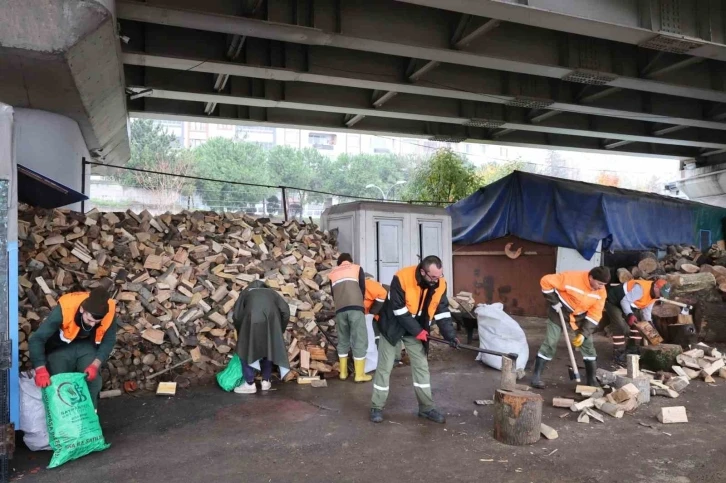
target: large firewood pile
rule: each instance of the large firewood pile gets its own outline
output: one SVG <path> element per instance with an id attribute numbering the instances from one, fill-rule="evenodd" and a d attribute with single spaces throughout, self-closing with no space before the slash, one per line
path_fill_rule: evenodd
<path id="1" fill-rule="evenodd" d="M 29 369 L 28 338 L 56 304 L 57 297 L 65 293 L 88 290 L 101 284 L 110 287 L 116 301 L 119 326 L 116 347 L 102 373 L 105 389 L 154 389 L 159 380 L 173 378 L 183 386 L 208 378 L 223 368 L 235 350 L 236 334 L 232 322 L 233 307 L 241 291 L 252 281 L 263 278 L 267 286 L 279 292 L 290 305 L 292 317 L 285 335 L 293 370 L 287 378 L 337 374 L 336 354 L 330 343 L 336 341 L 332 322 L 325 320 L 316 323 L 316 314 L 331 312 L 333 305 L 327 276 L 337 257 L 335 248 L 315 225 L 292 221 L 280 226 L 243 213 L 186 212 L 153 216 L 147 212 L 103 213 L 94 210 L 86 214 L 62 210 L 45 210 L 21 206 L 19 213 L 19 317 L 21 366 Z"/>

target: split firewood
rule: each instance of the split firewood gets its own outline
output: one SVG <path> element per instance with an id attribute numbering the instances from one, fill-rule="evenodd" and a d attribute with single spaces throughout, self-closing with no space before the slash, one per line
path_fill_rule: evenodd
<path id="1" fill-rule="evenodd" d="M 336 355 L 330 341 L 336 341 L 335 326 L 329 323 L 334 307 L 327 275 L 336 264 L 337 252 L 327 235 L 314 225 L 291 221 L 280 225 L 243 213 L 189 212 L 155 215 L 148 212 L 102 213 L 94 209 L 84 215 L 63 209 L 45 210 L 21 205 L 18 212 L 19 240 L 19 318 L 20 364 L 25 368 L 30 367 L 27 340 L 56 304 L 58 296 L 75 291 L 86 291 L 107 282 L 117 303 L 118 332 L 115 349 L 102 371 L 105 391 L 130 387 L 157 390 L 156 375 L 172 372 L 183 381 L 205 381 L 225 367 L 236 346 L 237 334 L 232 322 L 232 311 L 239 295 L 253 280 L 262 279 L 288 302 L 292 317 L 284 336 L 293 370 L 287 380 L 321 374 L 327 377 L 337 376 Z M 306 370 L 300 367 L 300 351 L 306 351 Z"/>

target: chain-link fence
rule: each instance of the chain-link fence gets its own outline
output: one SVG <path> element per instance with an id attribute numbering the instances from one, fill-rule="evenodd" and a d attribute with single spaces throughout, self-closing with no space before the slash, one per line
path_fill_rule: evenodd
<path id="1" fill-rule="evenodd" d="M 89 200 L 84 203 L 84 210 L 97 209 L 101 211 L 131 211 L 140 212 L 145 210 L 154 215 L 167 212 L 175 213 L 185 210 L 245 212 L 279 221 L 293 219 L 318 221 L 326 208 L 338 204 L 361 200 L 398 202 L 402 200 L 384 200 L 282 186 L 272 186 L 162 173 L 156 171 L 122 167 L 113 167 L 85 161 L 85 165 L 98 165 L 103 167 L 90 176 L 90 184 L 88 188 Z M 432 203 L 445 206 L 449 203 Z"/>

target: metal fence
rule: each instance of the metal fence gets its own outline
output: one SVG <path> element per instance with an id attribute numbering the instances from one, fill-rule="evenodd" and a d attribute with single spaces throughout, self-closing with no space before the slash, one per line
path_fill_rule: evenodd
<path id="1" fill-rule="evenodd" d="M 88 190 L 89 200 L 83 203 L 82 210 L 87 211 L 95 208 L 101 211 L 127 211 L 140 212 L 146 210 L 152 214 L 173 213 L 188 210 L 244 212 L 278 221 L 294 219 L 318 221 L 325 209 L 333 205 L 361 200 L 393 202 L 404 202 L 400 200 L 386 200 L 306 189 L 297 187 L 263 185 L 166 173 L 150 170 L 125 167 L 113 167 L 92 162 L 84 161 L 84 173 L 92 166 L 102 166 L 100 173 L 91 175 Z M 430 204 L 445 206 L 450 203 L 442 202 L 404 201 L 413 204 Z"/>

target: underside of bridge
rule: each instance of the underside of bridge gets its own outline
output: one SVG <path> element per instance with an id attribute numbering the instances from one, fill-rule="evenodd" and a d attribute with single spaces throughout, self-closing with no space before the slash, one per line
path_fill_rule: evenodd
<path id="1" fill-rule="evenodd" d="M 178 0 L 118 1 L 116 5 L 122 37 L 129 39 L 122 46 L 126 85 L 138 94 L 128 104 L 130 115 L 232 123 L 257 123 L 374 133 L 381 132 L 447 141 L 465 141 L 638 154 L 693 159 L 702 166 L 726 161 L 726 53 L 725 2 L 721 0 Z"/>

